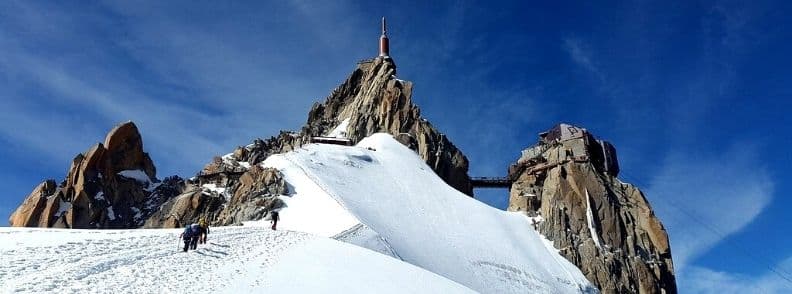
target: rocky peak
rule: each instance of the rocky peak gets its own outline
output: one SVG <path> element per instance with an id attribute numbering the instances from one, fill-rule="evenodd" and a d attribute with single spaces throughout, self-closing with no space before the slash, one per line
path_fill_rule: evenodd
<path id="1" fill-rule="evenodd" d="M 509 168 L 509 175 L 513 182 L 510 192 L 509 211 L 520 211 L 529 215 L 536 229 L 554 243 L 562 255 L 578 266 L 587 278 L 598 286 L 603 293 L 677 293 L 670 248 L 667 233 L 643 194 L 639 189 L 618 179 L 619 168 L 615 148 L 608 142 L 596 139 L 586 129 L 566 124 L 560 124 L 541 134 L 538 144 L 524 150 L 520 159 Z"/>
<path id="2" fill-rule="evenodd" d="M 274 170 L 262 171 L 258 165 L 271 155 L 287 152 L 311 142 L 324 142 L 351 145 L 372 134 L 382 132 L 390 133 L 401 142 L 417 152 L 434 171 L 450 185 L 471 196 L 472 188 L 468 174 L 468 160 L 446 137 L 420 116 L 420 111 L 411 101 L 413 83 L 396 79 L 396 65 L 389 56 L 381 56 L 376 58 L 359 62 L 352 74 L 321 103 L 315 103 L 309 112 L 307 122 L 299 132 L 281 131 L 278 135 L 265 140 L 257 139 L 250 144 L 238 147 L 231 153 L 216 157 L 202 169 L 183 195 L 165 204 L 163 211 L 154 215 L 146 223 L 146 227 L 177 226 L 195 221 L 201 216 L 205 216 L 215 225 L 237 224 L 249 220 L 257 220 L 267 215 L 268 211 L 278 207 L 277 193 L 287 193 L 281 176 Z M 262 189 L 270 193 L 261 193 Z"/>
<path id="3" fill-rule="evenodd" d="M 135 123 L 127 122 L 114 127 L 108 134 L 103 143 L 98 143 L 85 152 L 75 156 L 64 181 L 56 187 L 53 180 L 46 180 L 35 189 L 12 215 L 9 221 L 12 226 L 29 226 L 75 228 L 138 228 L 154 208 L 177 193 L 182 185 L 180 177 L 170 177 L 164 183 L 156 179 L 156 169 L 149 155 L 143 151 L 143 143 Z"/>
<path id="4" fill-rule="evenodd" d="M 233 153 L 214 160 L 204 168 L 203 174 L 243 172 L 248 166 L 260 163 L 270 155 L 290 151 L 319 137 L 329 137 L 346 140 L 351 145 L 374 133 L 385 132 L 395 136 L 402 142 L 416 151 L 439 176 L 452 186 L 464 193 L 472 196 L 472 188 L 468 174 L 468 161 L 464 154 L 451 143 L 449 139 L 421 117 L 419 108 L 411 102 L 413 83 L 396 78 L 396 65 L 391 57 L 384 56 L 361 61 L 351 75 L 328 96 L 323 103 L 315 103 L 309 112 L 306 124 L 299 132 L 282 132 L 277 136 L 264 140 L 258 139 L 246 146 L 237 148 Z"/>

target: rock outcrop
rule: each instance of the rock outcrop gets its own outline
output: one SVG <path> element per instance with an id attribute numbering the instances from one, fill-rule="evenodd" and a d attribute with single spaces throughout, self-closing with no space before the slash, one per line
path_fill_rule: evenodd
<path id="1" fill-rule="evenodd" d="M 596 139 L 584 129 L 566 124 L 561 124 L 540 135 L 540 143 L 523 151 L 522 156 L 509 170 L 509 175 L 513 182 L 510 192 L 509 210 L 524 212 L 532 217 L 535 227 L 561 250 L 562 255 L 579 267 L 589 280 L 597 285 L 603 293 L 677 293 L 670 248 L 667 233 L 641 191 L 632 185 L 621 181 L 617 178 L 619 171 L 615 148 L 607 142 Z"/>
<path id="2" fill-rule="evenodd" d="M 11 216 L 9 221 L 11 226 L 23 226 L 77 228 L 139 228 L 149 215 L 159 208 L 161 204 L 183 190 L 183 181 L 178 177 L 167 178 L 163 181 L 157 180 L 155 167 L 148 154 L 143 151 L 143 142 L 135 123 L 127 122 L 117 126 L 109 132 L 103 143 L 98 143 L 82 154 L 78 154 L 73 160 L 65 180 L 56 186 L 54 180 L 46 180 L 36 187 L 23 203 Z"/>
<path id="3" fill-rule="evenodd" d="M 237 179 L 230 180 L 225 177 L 218 177 L 213 179 L 203 178 L 198 182 L 190 184 L 184 193 L 163 204 L 160 210 L 154 213 L 145 223 L 145 228 L 174 228 L 198 221 L 201 217 L 205 217 L 214 225 L 228 225 L 239 224 L 245 221 L 263 219 L 271 210 L 283 208 L 284 202 L 277 197 L 288 193 L 288 189 L 285 181 L 278 170 L 270 168 L 262 168 L 258 165 L 254 165 L 246 171 Z M 223 189 L 222 186 L 230 186 Z"/>
<path id="4" fill-rule="evenodd" d="M 315 104 L 310 112 L 307 126 L 302 132 L 311 136 L 343 136 L 349 138 L 354 143 L 374 133 L 383 132 L 402 137 L 401 142 L 414 149 L 433 170 L 447 183 L 465 194 L 472 195 L 472 188 L 468 174 L 468 159 L 446 137 L 420 116 L 420 111 L 411 101 L 413 84 L 396 78 L 396 64 L 388 57 L 378 57 L 373 60 L 361 62 L 351 76 L 329 96 L 323 104 Z"/>

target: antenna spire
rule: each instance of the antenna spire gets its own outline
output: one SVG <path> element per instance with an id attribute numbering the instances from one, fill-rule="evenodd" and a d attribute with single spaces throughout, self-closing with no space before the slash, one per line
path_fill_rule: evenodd
<path id="1" fill-rule="evenodd" d="M 389 57 L 389 40 L 386 34 L 387 31 L 386 26 L 386 20 L 384 16 L 383 15 L 381 22 L 381 27 L 382 33 L 380 37 L 379 44 L 379 56 L 384 57 Z"/>

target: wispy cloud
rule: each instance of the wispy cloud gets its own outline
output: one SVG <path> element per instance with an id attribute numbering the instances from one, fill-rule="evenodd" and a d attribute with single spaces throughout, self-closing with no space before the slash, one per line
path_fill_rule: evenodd
<path id="1" fill-rule="evenodd" d="M 592 58 L 590 50 L 580 38 L 571 36 L 563 39 L 562 48 L 568 53 L 572 60 L 578 65 L 592 74 L 601 81 L 604 81 L 604 76 L 600 68 L 597 66 Z"/>
<path id="2" fill-rule="evenodd" d="M 703 267 L 691 266 L 685 275 L 680 277 L 681 281 L 685 286 L 685 291 L 691 293 L 721 293 L 725 294 L 750 293 L 790 293 L 792 290 L 792 283 L 787 279 L 792 277 L 792 256 L 773 267 L 778 273 L 769 270 L 762 274 L 756 275 L 745 275 L 708 269 Z M 778 274 L 784 275 L 785 279 Z"/>
<path id="3" fill-rule="evenodd" d="M 719 154 L 701 155 L 676 151 L 666 158 L 659 173 L 653 177 L 646 192 L 661 219 L 669 232 L 676 272 L 682 275 L 695 260 L 729 236 L 739 232 L 764 211 L 772 199 L 775 184 L 768 172 L 759 162 L 756 148 L 743 145 L 735 146 L 729 150 Z"/>

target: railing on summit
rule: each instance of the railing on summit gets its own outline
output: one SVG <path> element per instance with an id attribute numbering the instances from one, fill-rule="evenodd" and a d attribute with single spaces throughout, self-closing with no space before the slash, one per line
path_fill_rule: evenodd
<path id="1" fill-rule="evenodd" d="M 471 177 L 471 183 L 474 188 L 509 188 L 513 182 L 506 177 Z"/>
<path id="2" fill-rule="evenodd" d="M 310 143 L 330 144 L 346 146 L 350 146 L 354 145 L 352 141 L 353 140 L 351 140 L 347 138 L 325 137 L 311 137 Z"/>

